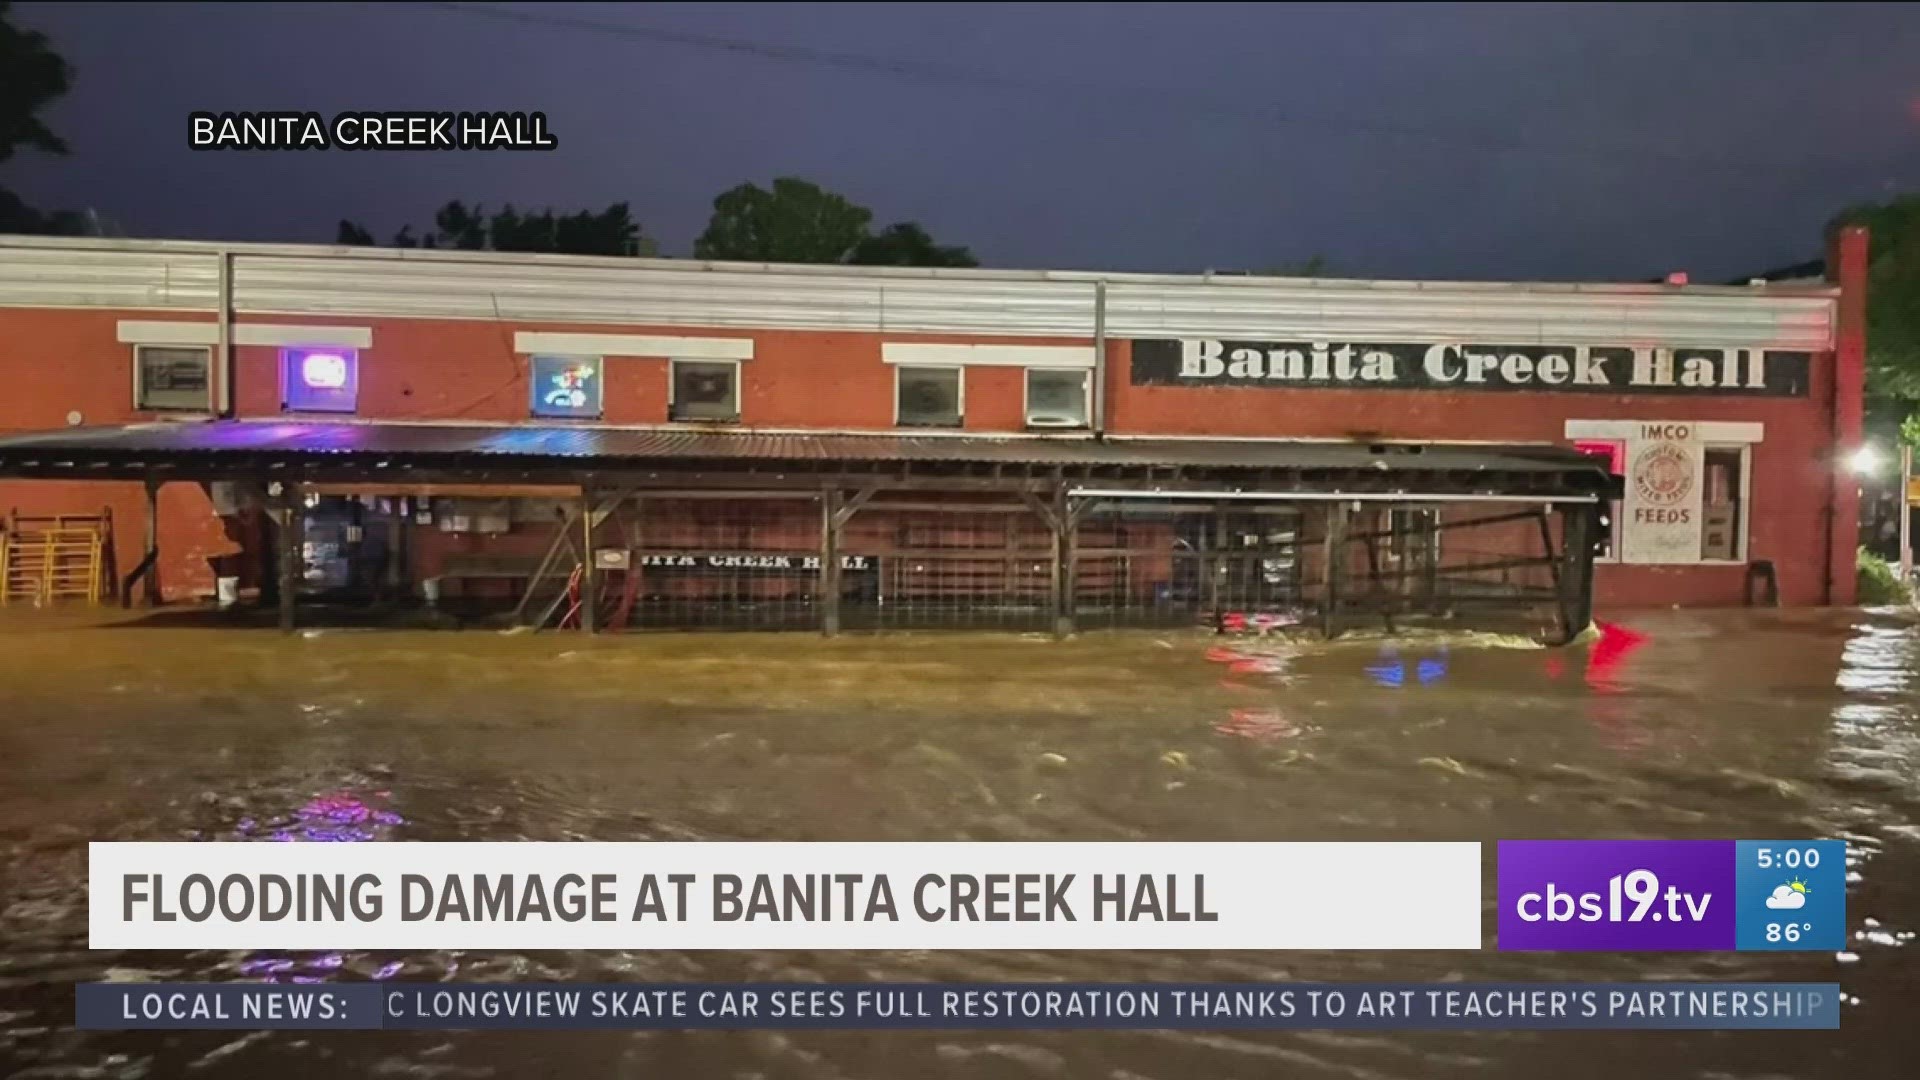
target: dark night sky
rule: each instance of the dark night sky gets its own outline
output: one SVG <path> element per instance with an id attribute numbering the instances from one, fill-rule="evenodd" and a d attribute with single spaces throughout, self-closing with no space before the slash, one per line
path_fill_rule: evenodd
<path id="1" fill-rule="evenodd" d="M 874 208 L 877 223 L 917 218 L 943 241 L 970 244 L 988 265 L 1182 271 L 1271 267 L 1323 252 L 1343 274 L 1388 277 L 1644 279 L 1677 268 L 1709 281 L 1817 255 L 1821 223 L 1843 203 L 1920 188 L 1920 5 L 1045 5 L 497 5 L 508 10 L 865 57 L 907 72 L 859 70 L 863 63 L 774 60 L 750 52 L 510 21 L 423 5 L 18 5 L 17 19 L 48 34 L 77 70 L 76 88 L 50 115 L 74 151 L 66 160 L 21 154 L 0 179 L 40 207 L 95 207 L 130 235 L 330 242 L 337 218 L 364 220 L 383 239 L 408 220 L 423 224 L 446 198 L 577 208 L 626 199 L 666 254 L 687 254 L 719 190 L 784 174 L 806 176 Z M 553 154 L 194 153 L 185 144 L 191 109 L 544 109 L 561 144 Z"/>

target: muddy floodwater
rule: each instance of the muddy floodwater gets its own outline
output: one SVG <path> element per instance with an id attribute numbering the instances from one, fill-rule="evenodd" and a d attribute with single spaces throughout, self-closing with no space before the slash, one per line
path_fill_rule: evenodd
<path id="1" fill-rule="evenodd" d="M 1591 645 L 1557 651 L 1482 640 L 1351 641 L 1302 649 L 1184 634 L 1093 635 L 1066 643 L 1012 636 L 626 636 L 326 631 L 301 634 L 146 625 L 98 627 L 29 613 L 0 620 L 0 1074 L 15 1077 L 618 1077 L 858 1078 L 1066 1076 L 1113 1080 L 1266 1077 L 1758 1080 L 1915 1077 L 1920 1055 L 1920 629 L 1892 614 L 1767 612 L 1634 618 Z M 1845 838 L 1850 844 L 1847 951 L 1838 954 L 1504 955 L 1490 948 L 1479 953 L 1038 952 L 116 953 L 86 949 L 85 857 L 90 840 L 1427 840 L 1504 838 Z M 75 981 L 102 980 L 1182 980 L 1836 980 L 1846 993 L 1840 1032 L 1399 1034 L 1395 1033 L 80 1033 L 71 1028 Z"/>

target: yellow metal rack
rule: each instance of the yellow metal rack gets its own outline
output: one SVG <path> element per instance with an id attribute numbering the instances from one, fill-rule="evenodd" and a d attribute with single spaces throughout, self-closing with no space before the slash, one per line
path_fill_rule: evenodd
<path id="1" fill-rule="evenodd" d="M 106 554 L 111 535 L 111 512 L 105 509 L 98 515 L 21 516 L 17 510 L 9 514 L 4 532 L 0 532 L 0 603 L 26 601 L 39 605 L 57 600 L 78 599 L 97 605 L 106 591 Z"/>

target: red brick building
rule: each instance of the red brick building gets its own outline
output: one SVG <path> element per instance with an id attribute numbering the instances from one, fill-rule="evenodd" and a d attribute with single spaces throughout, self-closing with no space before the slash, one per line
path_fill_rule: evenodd
<path id="1" fill-rule="evenodd" d="M 266 576 L 255 484 L 291 462 L 309 511 L 344 501 L 333 542 L 305 534 L 306 582 L 326 576 L 312 565 L 384 538 L 374 577 L 407 593 L 463 557 L 539 554 L 551 545 L 547 505 L 613 475 L 593 464 L 617 448 L 626 484 L 670 466 L 688 483 L 644 493 L 653 510 L 621 530 L 655 600 L 711 590 L 671 571 L 726 551 L 733 598 L 793 592 L 780 567 L 747 565 L 756 554 L 820 555 L 821 500 L 753 503 L 741 476 L 703 493 L 699 462 L 750 459 L 749 476 L 788 483 L 787 464 L 836 455 L 880 476 L 889 461 L 948 462 L 967 482 L 849 495 L 870 502 L 836 539 L 842 573 L 858 578 L 859 548 L 870 545 L 880 581 L 839 587 L 911 597 L 920 556 L 948 559 L 940 595 L 1076 590 L 1050 581 L 1048 500 L 1038 485 L 1004 506 L 983 493 L 1010 469 L 1092 499 L 1126 469 L 1126 497 L 1217 498 L 1211 508 L 1284 512 L 1287 492 L 1367 512 L 1333 527 L 1310 515 L 1284 527 L 1204 525 L 1187 541 L 1177 519 L 1108 508 L 1089 515 L 1066 573 L 1082 593 L 1195 597 L 1228 570 L 1205 559 L 1237 546 L 1272 578 L 1298 547 L 1326 540 L 1377 587 L 1417 561 L 1493 566 L 1521 545 L 1567 543 L 1564 526 L 1510 515 L 1448 549 L 1468 496 L 1524 504 L 1527 493 L 1462 480 L 1557 446 L 1596 455 L 1621 479 L 1593 577 L 1599 607 L 1741 604 L 1753 563 L 1771 562 L 1786 605 L 1852 603 L 1856 489 L 1839 464 L 1860 434 L 1865 236 L 1842 236 L 1832 286 L 1541 285 L 742 265 L 455 252 L 0 237 L 0 477 L 0 506 L 27 516 L 112 511 L 118 577 L 147 545 L 146 479 L 158 487 L 157 579 L 169 599 L 212 594 L 218 565 L 250 586 Z M 402 454 L 427 439 L 442 453 L 530 464 L 529 448 L 570 447 L 572 473 L 465 473 L 371 474 L 321 476 L 328 446 Z M 1326 486 L 1332 473 L 1420 469 L 1446 462 L 1453 479 L 1373 491 Z M 277 430 L 303 455 L 195 472 L 225 449 L 267 446 Z M 993 563 L 994 590 L 957 585 L 965 565 Z M 1269 499 L 1219 470 L 1265 467 Z M 1166 568 L 1187 554 L 1200 561 L 1185 586 Z M 171 442 L 138 460 L 113 448 L 153 447 L 155 424 Z M 73 450 L 57 468 L 22 447 Z M 958 557 L 985 530 L 998 546 Z"/>

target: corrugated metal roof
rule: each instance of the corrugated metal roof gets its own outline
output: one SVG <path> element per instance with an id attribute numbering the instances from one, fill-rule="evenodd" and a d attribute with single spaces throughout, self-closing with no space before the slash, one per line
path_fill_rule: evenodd
<path id="1" fill-rule="evenodd" d="M 1598 284 L 1430 282 L 1074 272 L 800 266 L 486 253 L 0 237 L 0 305 L 217 311 L 220 258 L 231 259 L 233 312 L 240 315 L 488 319 L 540 324 L 823 330 L 1013 337 L 1093 337 L 1096 283 L 1106 283 L 1105 331 L 1112 338 L 1202 337 L 1366 342 L 1451 341 L 1483 344 L 1612 345 L 1824 351 L 1832 348 L 1836 303 L 1833 289 Z"/>
<path id="2" fill-rule="evenodd" d="M 142 455 L 173 460 L 244 455 L 277 459 L 397 458 L 427 464 L 468 456 L 498 459 L 504 464 L 589 462 L 599 468 L 639 462 L 934 462 L 1056 466 L 1185 467 L 1207 469 L 1371 469 L 1421 472 L 1467 470 L 1539 473 L 1601 473 L 1594 460 L 1569 449 L 1547 446 L 1380 445 L 1293 441 L 925 436 L 886 434 L 811 434 L 545 425 L 481 426 L 242 421 L 80 428 L 0 437 L 0 473 L 11 463 L 53 458 L 125 461 Z"/>

